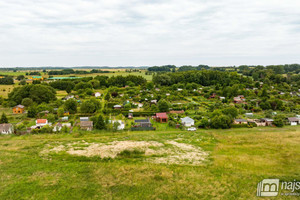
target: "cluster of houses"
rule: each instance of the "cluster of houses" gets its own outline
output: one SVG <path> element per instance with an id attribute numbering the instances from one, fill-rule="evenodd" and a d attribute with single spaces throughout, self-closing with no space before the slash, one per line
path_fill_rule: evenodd
<path id="1" fill-rule="evenodd" d="M 260 119 L 235 119 L 233 123 L 234 124 L 245 124 L 254 123 L 258 126 L 273 126 L 273 124 L 274 120 L 270 118 L 262 118 Z M 287 118 L 287 122 L 288 124 L 293 126 L 296 125 L 300 125 L 300 115 L 295 116 L 297 117 L 289 117 Z"/>

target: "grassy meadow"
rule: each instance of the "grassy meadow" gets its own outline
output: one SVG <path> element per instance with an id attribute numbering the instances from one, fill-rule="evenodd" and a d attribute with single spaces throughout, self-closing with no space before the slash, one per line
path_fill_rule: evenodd
<path id="1" fill-rule="evenodd" d="M 0 199 L 134 199 L 256 199 L 256 187 L 258 182 L 266 178 L 278 178 L 289 182 L 300 177 L 300 126 L 296 127 L 274 128 L 267 127 L 248 129 L 210 130 L 199 130 L 195 132 L 188 132 L 171 130 L 147 132 L 121 132 L 115 133 L 99 132 L 64 134 L 50 134 L 15 136 L 0 136 Z M 170 164 L 160 164 L 146 161 L 152 158 L 142 153 L 123 152 L 114 158 L 101 158 L 97 156 L 72 155 L 62 148 L 70 145 L 79 150 L 83 149 L 92 144 L 103 143 L 107 145 L 115 141 L 146 142 L 153 141 L 166 144 L 171 141 L 200 148 L 209 155 L 201 164 L 194 165 Z M 278 196 L 274 198 L 263 198 L 266 199 L 296 199 L 297 197 Z M 49 146 L 54 147 L 48 154 L 42 154 Z M 161 158 L 168 155 L 162 154 Z"/>

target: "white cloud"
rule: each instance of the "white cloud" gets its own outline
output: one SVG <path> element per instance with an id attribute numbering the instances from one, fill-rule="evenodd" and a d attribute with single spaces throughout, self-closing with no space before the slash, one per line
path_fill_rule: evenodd
<path id="1" fill-rule="evenodd" d="M 129 66 L 173 64 L 178 65 L 190 64 L 195 65 L 200 64 L 221 65 L 299 63 L 300 43 L 299 35 L 300 31 L 300 2 L 295 0 L 254 0 L 250 1 L 240 0 L 220 0 L 216 1 L 200 0 L 157 0 L 153 1 L 143 0 L 74 0 L 70 1 L 62 0 L 1 0 L 0 5 L 0 62 L 0 66 L 78 66 L 83 65 L 114 66 Z"/>

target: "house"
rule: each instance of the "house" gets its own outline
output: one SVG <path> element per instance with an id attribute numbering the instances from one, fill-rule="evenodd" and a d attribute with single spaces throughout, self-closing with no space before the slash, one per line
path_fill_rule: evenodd
<path id="1" fill-rule="evenodd" d="M 36 80 L 40 81 L 44 79 L 43 78 L 42 76 L 32 76 L 31 78 L 32 80 Z"/>
<path id="2" fill-rule="evenodd" d="M 13 113 L 16 114 L 24 113 L 25 111 L 25 106 L 21 105 L 16 105 L 18 106 L 13 107 Z"/>
<path id="3" fill-rule="evenodd" d="M 151 99 L 150 104 L 157 104 L 157 100 L 152 100 Z"/>
<path id="4" fill-rule="evenodd" d="M 67 95 L 67 96 L 62 99 L 65 100 L 74 99 L 74 95 Z"/>
<path id="5" fill-rule="evenodd" d="M 274 120 L 272 119 L 267 118 L 263 118 L 259 120 L 263 123 L 265 123 L 265 126 L 272 126 L 272 124 Z"/>
<path id="6" fill-rule="evenodd" d="M 177 91 L 182 91 L 184 89 L 178 88 Z"/>
<path id="7" fill-rule="evenodd" d="M 220 100 L 225 100 L 225 97 L 221 97 L 223 96 L 219 97 Z"/>
<path id="8" fill-rule="evenodd" d="M 249 122 L 247 120 L 243 119 L 235 119 L 233 123 L 234 124 L 246 124 Z"/>
<path id="9" fill-rule="evenodd" d="M 93 95 L 97 98 L 101 97 L 101 93 L 99 92 L 97 92 Z"/>
<path id="10" fill-rule="evenodd" d="M 69 116 L 70 115 L 69 111 L 64 111 L 64 116 Z"/>
<path id="11" fill-rule="evenodd" d="M 290 117 L 289 116 L 288 121 L 290 124 L 291 125 L 293 126 L 296 125 L 300 124 L 300 119 L 296 117 Z"/>
<path id="12" fill-rule="evenodd" d="M 26 79 L 26 83 L 33 83 L 33 80 L 31 79 Z"/>
<path id="13" fill-rule="evenodd" d="M 36 127 L 40 127 L 40 128 L 46 125 L 50 125 L 48 124 L 48 120 L 46 119 L 37 119 L 36 122 Z"/>
<path id="14" fill-rule="evenodd" d="M 61 123 L 57 123 L 53 128 L 53 132 L 57 132 L 61 131 L 62 128 L 62 124 Z"/>
<path id="15" fill-rule="evenodd" d="M 80 117 L 80 121 L 89 121 L 89 117 Z"/>
<path id="16" fill-rule="evenodd" d="M 253 117 L 253 113 L 245 113 L 245 116 L 248 117 Z"/>
<path id="17" fill-rule="evenodd" d="M 121 120 L 113 120 L 112 123 L 113 124 L 118 122 L 119 124 L 117 128 L 117 130 L 124 130 L 125 128 L 125 123 Z"/>
<path id="18" fill-rule="evenodd" d="M 138 124 L 137 127 L 152 127 L 152 124 L 149 119 L 141 119 L 133 121 Z"/>
<path id="19" fill-rule="evenodd" d="M 194 126 L 194 120 L 192 118 L 188 117 L 183 117 L 185 118 L 181 118 L 181 122 L 183 126 L 188 127 Z"/>
<path id="20" fill-rule="evenodd" d="M 184 110 L 172 110 L 167 113 L 171 114 L 184 114 Z"/>
<path id="21" fill-rule="evenodd" d="M 166 93 L 166 96 L 170 96 L 170 93 Z"/>
<path id="22" fill-rule="evenodd" d="M 132 119 L 133 117 L 133 113 L 128 113 L 128 119 Z"/>
<path id="23" fill-rule="evenodd" d="M 123 107 L 120 105 L 114 105 L 113 108 L 116 109 L 121 109 Z"/>
<path id="24" fill-rule="evenodd" d="M 57 123 L 53 128 L 53 132 L 57 132 L 61 131 L 62 128 L 66 126 L 66 127 L 71 128 L 72 124 L 71 126 L 71 123 L 64 123 L 60 124 L 62 123 Z"/>
<path id="25" fill-rule="evenodd" d="M 68 116 L 64 116 L 66 117 L 62 117 L 61 120 L 62 121 L 68 121 Z"/>
<path id="26" fill-rule="evenodd" d="M 243 95 L 238 95 L 240 96 L 234 97 L 234 103 L 239 104 L 245 103 L 245 101 L 244 103 L 245 99 Z"/>
<path id="27" fill-rule="evenodd" d="M 168 118 L 167 113 L 156 113 L 156 116 L 155 117 L 157 122 L 163 123 L 167 123 L 168 122 Z"/>
<path id="28" fill-rule="evenodd" d="M 11 134 L 14 132 L 13 125 L 8 123 L 3 123 L 5 124 L 0 124 L 0 134 L 6 134 L 4 135 Z"/>
<path id="29" fill-rule="evenodd" d="M 91 131 L 93 130 L 93 121 L 80 121 L 80 127 L 82 130 Z"/>

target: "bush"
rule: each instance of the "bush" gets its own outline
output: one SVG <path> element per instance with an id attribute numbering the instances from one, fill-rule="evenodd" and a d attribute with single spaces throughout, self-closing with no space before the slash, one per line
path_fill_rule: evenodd
<path id="1" fill-rule="evenodd" d="M 231 128 L 248 128 L 249 127 L 248 124 L 233 124 L 232 123 Z"/>

